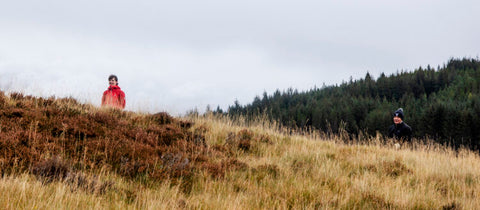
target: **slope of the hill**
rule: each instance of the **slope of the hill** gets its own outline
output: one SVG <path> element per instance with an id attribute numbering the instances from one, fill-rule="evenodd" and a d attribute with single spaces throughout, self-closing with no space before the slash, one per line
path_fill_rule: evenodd
<path id="1" fill-rule="evenodd" d="M 445 66 L 434 69 L 429 66 L 425 68 L 419 68 L 412 72 L 401 72 L 387 76 L 383 74 L 375 80 L 368 72 L 364 79 L 346 82 L 339 85 L 317 88 L 303 92 L 290 89 L 284 92 L 277 91 L 271 95 L 264 93 L 262 97 L 256 97 L 252 103 L 243 106 L 237 102 L 228 108 L 228 115 L 232 116 L 245 115 L 251 118 L 260 115 L 267 115 L 269 119 L 280 122 L 286 126 L 294 128 L 312 127 L 327 132 L 337 133 L 339 129 L 345 128 L 347 132 L 354 136 L 360 133 L 375 136 L 377 131 L 385 135 L 392 122 L 392 113 L 401 106 L 405 112 L 405 121 L 413 127 L 414 136 L 418 138 L 430 137 L 441 143 L 446 143 L 457 146 L 461 145 L 476 149 L 480 149 L 480 123 L 476 120 L 480 114 L 480 59 L 451 59 Z"/>
<path id="2" fill-rule="evenodd" d="M 390 144 L 383 145 L 380 139 L 374 139 L 368 144 L 344 144 L 346 136 L 327 136 L 317 133 L 298 135 L 288 130 L 278 131 L 279 126 L 262 120 L 246 123 L 240 119 L 235 122 L 218 116 L 194 117 L 180 120 L 161 114 L 150 115 L 98 108 L 78 103 L 71 99 L 48 99 L 0 94 L 1 118 L 0 141 L 0 164 L 2 168 L 0 183 L 0 209 L 9 209 L 217 209 L 317 209 L 321 208 L 366 209 L 478 209 L 480 205 L 480 157 L 475 153 L 465 150 L 455 151 L 432 144 L 407 146 L 396 151 Z"/>
<path id="3" fill-rule="evenodd" d="M 202 132 L 191 129 L 192 123 L 175 119 L 165 113 L 160 113 L 151 115 L 134 113 L 112 109 L 100 109 L 89 105 L 81 104 L 70 98 L 57 99 L 53 98 L 47 99 L 27 96 L 17 93 L 6 95 L 0 91 L 0 174 L 10 173 L 29 172 L 46 177 L 48 179 L 65 178 L 70 171 L 88 170 L 93 171 L 106 170 L 132 179 L 163 180 L 173 178 L 182 178 L 191 177 L 197 168 L 201 168 L 209 163 L 208 153 Z"/>

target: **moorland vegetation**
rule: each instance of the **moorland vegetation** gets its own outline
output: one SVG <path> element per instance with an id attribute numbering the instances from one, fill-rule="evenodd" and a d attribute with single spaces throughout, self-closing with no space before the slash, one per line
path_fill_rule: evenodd
<path id="1" fill-rule="evenodd" d="M 164 113 L 150 114 L 100 108 L 81 103 L 71 98 L 41 98 L 15 93 L 0 93 L 0 208 L 5 209 L 187 209 L 306 209 L 330 208 L 359 209 L 477 209 L 480 205 L 480 158 L 477 153 L 466 148 L 452 149 L 431 141 L 424 141 L 395 149 L 391 142 L 378 135 L 366 141 L 356 141 L 344 130 L 335 135 L 314 130 L 299 132 L 258 116 L 254 121 L 240 116 L 235 119 L 210 113 L 203 116 L 198 115 L 176 118 Z"/>

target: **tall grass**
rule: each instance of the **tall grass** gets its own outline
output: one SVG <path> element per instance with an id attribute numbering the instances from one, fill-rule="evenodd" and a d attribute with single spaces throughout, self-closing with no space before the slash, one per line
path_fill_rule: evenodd
<path id="1" fill-rule="evenodd" d="M 333 208 L 348 209 L 478 209 L 480 205 L 480 158 L 478 154 L 465 149 L 455 150 L 427 141 L 395 148 L 392 142 L 384 142 L 380 136 L 369 138 L 369 142 L 361 141 L 346 144 L 345 135 L 326 135 L 315 131 L 299 132 L 282 127 L 261 117 L 254 120 L 241 118 L 233 120 L 221 116 L 208 115 L 185 117 L 181 119 L 171 119 L 191 125 L 185 130 L 181 130 L 185 135 L 175 140 L 183 144 L 171 144 L 177 148 L 173 154 L 182 153 L 188 160 L 189 176 L 180 175 L 175 176 L 149 177 L 149 173 L 132 177 L 112 168 L 107 161 L 93 168 L 83 167 L 68 171 L 63 178 L 47 182 L 34 176 L 29 170 L 6 172 L 0 180 L 0 208 L 5 209 L 152 209 L 325 209 Z M 151 116 L 146 114 L 114 112 L 127 124 L 132 124 L 138 132 L 144 132 L 141 128 L 152 126 Z M 59 103 L 60 107 L 65 106 L 79 111 L 81 116 L 97 113 L 101 114 L 112 112 L 93 107 Z M 169 161 L 177 160 L 174 155 L 159 163 L 146 161 L 147 164 L 157 164 L 152 168 L 165 166 Z M 153 153 L 148 155 L 138 155 L 139 159 L 157 157 Z M 5 156 L 0 155 L 0 164 L 6 163 Z M 16 104 L 15 99 L 7 99 L 5 103 Z M 31 129 L 30 133 L 35 133 L 35 124 L 31 124 Z M 99 152 L 93 143 L 91 150 Z M 102 146 L 104 152 L 110 148 Z M 117 143 L 112 139 L 109 144 Z M 65 135 L 66 140 L 72 137 Z M 127 144 L 122 147 L 132 147 Z"/>
<path id="2" fill-rule="evenodd" d="M 297 207 L 306 208 L 402 208 L 418 208 L 423 209 L 456 208 L 474 209 L 480 206 L 480 170 L 479 157 L 477 153 L 464 149 L 456 151 L 444 146 L 436 144 L 431 141 L 424 141 L 410 145 L 405 145 L 399 151 L 390 143 L 373 138 L 367 143 L 344 144 L 341 135 L 318 141 L 319 136 L 327 136 L 316 133 L 308 136 L 294 135 L 287 135 L 283 132 L 278 132 L 269 125 L 265 127 L 260 123 L 254 123 L 250 129 L 270 136 L 273 143 L 265 146 L 258 155 L 242 155 L 239 159 L 248 162 L 250 166 L 257 169 L 244 172 L 235 172 L 231 174 L 232 178 L 218 186 L 219 182 L 214 182 L 219 192 L 226 194 L 219 197 L 233 197 L 246 199 L 239 205 L 254 208 L 272 207 L 285 208 Z M 236 129 L 241 129 L 241 121 L 236 125 L 227 119 L 207 117 L 193 120 L 198 123 L 210 124 L 216 135 L 221 135 Z M 203 191 L 198 197 L 210 196 L 211 191 Z M 271 166 L 268 170 L 262 171 L 260 166 Z M 209 197 L 198 200 L 206 201 Z"/>

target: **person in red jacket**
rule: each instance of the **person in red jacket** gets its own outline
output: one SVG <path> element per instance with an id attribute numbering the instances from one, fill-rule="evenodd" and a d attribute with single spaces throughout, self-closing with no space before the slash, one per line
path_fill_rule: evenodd
<path id="1" fill-rule="evenodd" d="M 104 106 L 111 107 L 120 109 L 124 109 L 125 107 L 126 102 L 125 98 L 125 94 L 120 88 L 118 85 L 118 79 L 116 75 L 110 75 L 108 79 L 109 83 L 109 86 L 107 90 L 103 92 L 102 103 L 102 107 L 106 107 Z"/>

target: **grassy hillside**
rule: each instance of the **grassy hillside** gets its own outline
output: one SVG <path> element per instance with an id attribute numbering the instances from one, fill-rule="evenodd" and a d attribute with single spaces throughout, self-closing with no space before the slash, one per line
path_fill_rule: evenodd
<path id="1" fill-rule="evenodd" d="M 384 144 L 378 139 L 372 139 L 369 143 L 355 144 L 345 144 L 341 136 L 326 136 L 319 133 L 297 134 L 288 130 L 276 130 L 277 126 L 259 118 L 254 122 L 238 119 L 234 121 L 225 118 L 212 116 L 194 116 L 183 119 L 172 118 L 166 112 L 153 115 L 98 108 L 79 103 L 72 99 L 46 99 L 24 96 L 20 94 L 6 95 L 0 92 L 0 164 L 2 175 L 0 182 L 0 209 L 52 209 L 94 209 L 103 208 L 140 209 L 198 209 L 232 209 L 313 208 L 374 209 L 382 208 L 409 209 L 476 209 L 480 207 L 480 158 L 478 154 L 462 149 L 456 152 L 432 143 L 409 145 L 397 150 L 390 143 Z"/>

